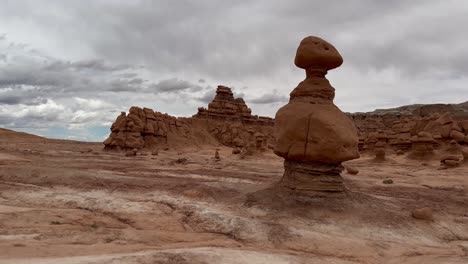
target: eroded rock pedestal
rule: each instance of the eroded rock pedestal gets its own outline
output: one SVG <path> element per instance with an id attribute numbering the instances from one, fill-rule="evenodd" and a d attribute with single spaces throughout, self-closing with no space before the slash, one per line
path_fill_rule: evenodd
<path id="1" fill-rule="evenodd" d="M 340 174 L 345 168 L 341 165 L 316 162 L 304 162 L 289 160 L 285 160 L 284 165 L 284 174 L 281 180 L 281 185 L 297 192 L 297 193 L 309 195 L 319 195 L 323 192 L 340 192 L 344 191 L 343 179 Z"/>
<path id="2" fill-rule="evenodd" d="M 433 157 L 434 155 L 434 150 L 433 146 L 434 144 L 434 140 L 431 134 L 427 132 L 419 132 L 415 137 L 414 135 L 411 139 L 412 143 L 411 153 L 410 151 L 409 157 L 415 159 L 429 159 Z"/>
<path id="3" fill-rule="evenodd" d="M 299 84 L 291 93 L 289 103 L 281 108 L 276 114 L 274 130 L 276 141 L 274 153 L 285 159 L 285 172 L 280 185 L 298 195 L 313 196 L 322 195 L 333 192 L 342 192 L 345 188 L 340 174 L 343 169 L 341 162 L 359 157 L 357 131 L 353 123 L 333 102 L 335 91 L 325 76 L 328 70 L 334 69 L 342 64 L 342 57 L 332 45 L 317 37 L 308 37 L 303 40 L 298 48 L 295 60 L 295 65 L 306 70 L 306 79 Z"/>

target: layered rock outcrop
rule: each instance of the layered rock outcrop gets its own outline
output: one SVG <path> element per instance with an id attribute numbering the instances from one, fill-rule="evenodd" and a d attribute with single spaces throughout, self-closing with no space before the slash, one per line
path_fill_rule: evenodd
<path id="1" fill-rule="evenodd" d="M 274 121 L 272 118 L 259 116 L 251 114 L 251 109 L 246 104 L 242 98 L 234 98 L 231 88 L 221 85 L 217 87 L 216 94 L 213 100 L 208 104 L 208 108 L 202 107 L 198 108 L 198 113 L 193 116 L 194 118 L 227 121 L 236 121 L 245 124 L 256 125 L 273 126 Z"/>
<path id="2" fill-rule="evenodd" d="M 387 148 L 396 151 L 401 151 L 408 152 L 414 149 L 418 152 L 422 148 L 421 143 L 417 137 L 420 132 L 428 133 L 432 139 L 432 145 L 434 149 L 448 145 L 451 140 L 455 140 L 458 144 L 468 145 L 468 108 L 459 107 L 448 105 L 437 105 L 433 107 L 422 105 L 412 110 L 411 112 L 404 107 L 400 108 L 401 112 L 395 110 L 391 111 L 378 110 L 370 113 L 357 113 L 348 115 L 354 122 L 358 130 L 360 143 L 359 146 L 361 152 L 372 151 L 375 147 L 378 140 L 379 134 L 386 134 L 386 138 Z M 444 110 L 450 109 L 454 112 L 435 112 L 433 111 Z"/>
<path id="3" fill-rule="evenodd" d="M 189 137 L 191 133 L 191 120 L 186 118 L 178 118 L 165 114 L 159 112 L 155 112 L 151 109 L 147 108 L 140 108 L 135 106 L 130 108 L 128 116 L 125 112 L 121 113 L 111 127 L 111 133 L 108 139 L 104 140 L 105 149 L 110 150 L 138 149 L 145 148 L 152 148 L 159 144 L 166 144 L 168 141 L 168 133 L 180 137 Z"/>
<path id="4" fill-rule="evenodd" d="M 340 192 L 345 189 L 340 174 L 343 169 L 341 162 L 359 157 L 357 131 L 351 120 L 332 103 L 336 92 L 325 77 L 329 70 L 339 67 L 342 63 L 342 58 L 338 51 L 329 43 L 317 37 L 308 37 L 301 41 L 296 54 L 295 65 L 306 70 L 306 79 L 299 84 L 290 94 L 290 100 L 288 104 L 279 109 L 276 114 L 274 127 L 276 142 L 274 153 L 285 159 L 284 165 L 285 171 L 280 184 L 298 196 L 309 196 L 322 195 L 329 192 Z"/>
<path id="5" fill-rule="evenodd" d="M 433 138 L 432 134 L 431 134 L 427 132 L 419 132 L 419 133 L 411 138 L 412 146 L 411 151 L 409 156 L 410 158 L 419 159 L 429 159 L 433 157 L 435 155 L 434 150 L 434 146 L 435 142 Z"/>
<path id="6" fill-rule="evenodd" d="M 225 86 L 217 86 L 216 94 L 212 101 L 208 104 L 208 108 L 199 108 L 197 113 L 191 119 L 206 122 L 208 130 L 221 144 L 232 147 L 243 149 L 242 153 L 252 154 L 266 150 L 266 147 L 269 142 L 274 142 L 273 133 L 273 127 L 274 121 L 272 118 L 259 116 L 251 114 L 251 110 L 246 104 L 242 98 L 235 98 L 230 88 Z M 257 140 L 262 137 L 261 143 Z"/>
<path id="7" fill-rule="evenodd" d="M 128 114 L 122 112 L 113 124 L 109 138 L 104 141 L 105 150 L 113 150 L 152 149 L 162 145 L 182 145 L 186 143 L 193 145 L 200 144 L 213 144 L 220 143 L 227 146 L 244 149 L 244 153 L 252 154 L 266 150 L 269 142 L 273 142 L 273 118 L 261 117 L 252 114 L 242 98 L 235 98 L 230 88 L 223 86 L 218 86 L 214 100 L 208 105 L 208 109 L 200 108 L 197 114 L 190 118 L 179 118 L 157 112 L 147 108 L 131 107 Z"/>

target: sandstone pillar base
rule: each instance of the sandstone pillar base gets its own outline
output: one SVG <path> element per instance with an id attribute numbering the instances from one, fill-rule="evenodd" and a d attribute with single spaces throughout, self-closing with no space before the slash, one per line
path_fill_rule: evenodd
<path id="1" fill-rule="evenodd" d="M 343 183 L 343 179 L 340 174 L 344 168 L 341 164 L 330 164 L 307 162 L 302 162 L 287 160 L 285 160 L 284 165 L 285 171 L 282 180 L 280 181 L 280 185 L 292 191 L 297 194 L 308 196 L 322 196 L 333 193 L 339 193 L 345 191 L 345 187 Z"/>

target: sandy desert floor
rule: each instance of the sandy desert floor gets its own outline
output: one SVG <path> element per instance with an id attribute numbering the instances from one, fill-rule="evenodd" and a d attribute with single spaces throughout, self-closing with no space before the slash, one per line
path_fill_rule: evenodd
<path id="1" fill-rule="evenodd" d="M 0 136 L 0 263 L 33 264 L 46 263 L 74 264 L 91 263 L 225 263 L 229 264 L 250 263 L 468 263 L 468 166 L 438 171 L 438 161 L 424 163 L 408 160 L 403 156 L 392 156 L 385 162 L 377 163 L 367 156 L 347 163 L 361 170 L 357 176 L 343 173 L 349 192 L 347 197 L 339 201 L 323 201 L 309 204 L 285 205 L 249 201 L 249 195 L 270 186 L 281 178 L 283 170 L 281 159 L 270 153 L 244 159 L 230 153 L 230 148 L 221 148 L 221 161 L 213 160 L 215 147 L 160 150 L 158 156 L 148 155 L 126 157 L 121 153 L 103 152 L 101 144 L 46 139 L 2 130 Z M 411 218 L 411 209 L 429 207 L 434 210 L 434 222 Z M 392 178 L 395 184 L 382 184 L 384 178 Z"/>

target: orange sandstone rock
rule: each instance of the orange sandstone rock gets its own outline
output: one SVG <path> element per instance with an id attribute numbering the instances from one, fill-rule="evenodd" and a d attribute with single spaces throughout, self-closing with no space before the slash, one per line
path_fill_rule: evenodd
<path id="1" fill-rule="evenodd" d="M 315 195 L 326 192 L 340 192 L 345 189 L 340 174 L 343 169 L 341 162 L 359 157 L 357 131 L 353 123 L 333 102 L 335 90 L 325 77 L 328 70 L 338 67 L 342 64 L 342 57 L 331 44 L 317 37 L 307 37 L 302 41 L 297 50 L 295 61 L 297 66 L 306 70 L 306 79 L 299 84 L 291 93 L 289 103 L 278 110 L 276 114 L 274 127 L 276 142 L 274 152 L 285 159 L 285 171 L 280 185 L 303 195 Z"/>

